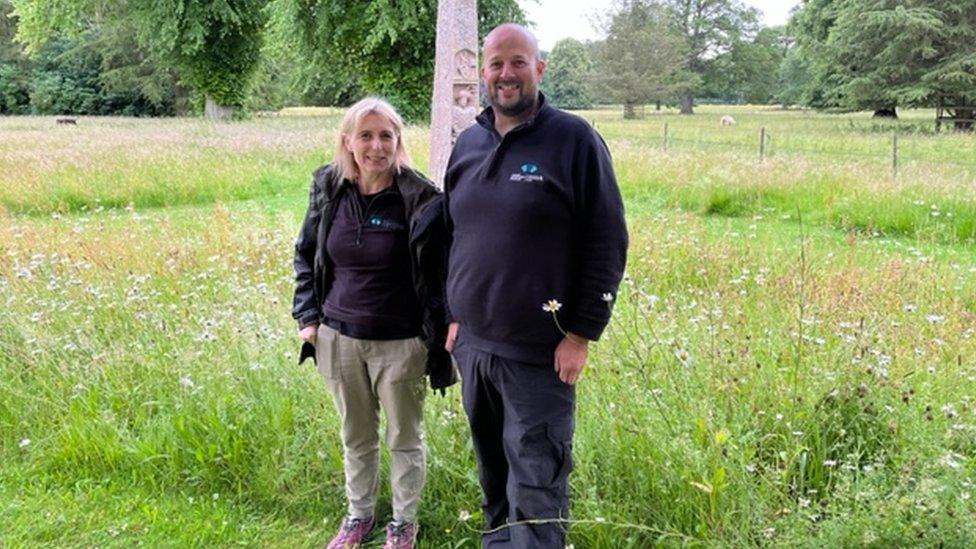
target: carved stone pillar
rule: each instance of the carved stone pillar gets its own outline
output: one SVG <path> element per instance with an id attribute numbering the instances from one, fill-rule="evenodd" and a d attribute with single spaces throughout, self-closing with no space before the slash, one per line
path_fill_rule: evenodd
<path id="1" fill-rule="evenodd" d="M 453 144 L 458 134 L 473 123 L 480 104 L 478 77 L 478 62 L 477 5 L 476 0 L 438 0 L 438 6 L 435 69 L 431 115 L 430 140 L 430 157 L 427 175 L 439 186 L 443 188 L 443 177 Z"/>

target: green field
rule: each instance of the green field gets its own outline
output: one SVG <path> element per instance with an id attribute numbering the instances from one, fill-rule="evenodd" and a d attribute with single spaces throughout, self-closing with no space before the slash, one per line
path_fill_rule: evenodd
<path id="1" fill-rule="evenodd" d="M 829 115 L 764 108 L 715 106 L 692 117 L 649 111 L 643 120 L 623 121 L 618 110 L 585 111 L 610 145 L 625 200 L 631 241 L 628 269 L 611 324 L 579 386 L 570 542 L 576 547 L 721 546 L 976 546 L 976 137 L 933 133 L 931 111 L 905 112 L 897 122 L 876 122 L 867 114 Z M 310 172 L 330 157 L 339 111 L 295 109 L 274 117 L 217 125 L 202 120 L 81 118 L 77 127 L 57 127 L 53 118 L 0 118 L 0 546 L 322 546 L 344 512 L 340 443 L 331 399 L 310 363 L 299 367 L 291 303 L 291 245 L 305 207 Z M 480 523 L 478 483 L 457 387 L 444 396 L 429 394 L 427 407 L 428 481 L 420 518 L 423 547 L 476 547 Z M 426 168 L 426 128 L 410 128 L 406 141 L 417 166 Z M 892 134 L 898 132 L 898 174 L 892 173 Z M 759 159 L 759 128 L 768 132 L 766 158 Z M 389 491 L 384 488 L 379 516 L 388 519 Z M 734 114 L 736 126 L 719 126 L 724 113 Z"/>

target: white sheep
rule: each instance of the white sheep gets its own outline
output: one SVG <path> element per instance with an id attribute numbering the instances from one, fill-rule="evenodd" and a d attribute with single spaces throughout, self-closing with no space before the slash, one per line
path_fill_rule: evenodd
<path id="1" fill-rule="evenodd" d="M 736 122 L 734 118 L 730 115 L 724 115 L 721 119 L 721 125 L 726 126 L 732 126 L 736 124 Z"/>

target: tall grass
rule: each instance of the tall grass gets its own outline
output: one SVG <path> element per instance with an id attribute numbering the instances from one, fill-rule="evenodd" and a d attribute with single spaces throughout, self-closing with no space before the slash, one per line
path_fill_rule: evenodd
<path id="1" fill-rule="evenodd" d="M 691 118 L 669 113 L 624 122 L 614 110 L 584 111 L 579 114 L 597 126 L 611 147 L 629 207 L 641 211 L 665 206 L 724 216 L 748 216 L 771 211 L 783 216 L 799 212 L 811 222 L 844 229 L 920 238 L 948 243 L 974 243 L 976 234 L 976 140 L 967 135 L 910 133 L 931 119 L 929 111 L 904 111 L 902 121 L 882 123 L 886 130 L 909 132 L 901 138 L 898 177 L 891 173 L 890 134 L 871 131 L 878 123 L 863 115 L 815 115 L 807 112 L 708 106 Z M 0 205 L 14 213 L 72 212 L 131 205 L 139 208 L 304 195 L 310 170 L 330 159 L 339 112 L 296 109 L 284 116 L 220 125 L 194 120 L 82 119 L 79 127 L 58 128 L 47 118 L 12 118 L 0 121 Z M 416 166 L 426 169 L 427 133 L 415 126 L 404 136 Z M 761 163 L 757 154 L 759 127 L 768 129 L 770 157 Z M 716 119 L 724 111 L 736 114 L 737 126 L 721 127 Z M 662 150 L 663 125 L 668 123 L 671 149 Z"/>
<path id="2" fill-rule="evenodd" d="M 579 386 L 570 542 L 576 547 L 646 547 L 650 545 L 971 546 L 976 540 L 972 491 L 976 426 L 976 252 L 961 231 L 974 203 L 962 184 L 948 176 L 928 186 L 871 178 L 871 169 L 771 160 L 762 166 L 735 154 L 662 153 L 628 143 L 607 129 L 627 203 L 632 240 L 627 278 L 614 302 L 614 317 Z M 344 510 L 336 413 L 312 365 L 296 365 L 295 329 L 289 316 L 291 244 L 301 213 L 316 146 L 327 155 L 331 119 L 301 115 L 215 128 L 189 121 L 82 120 L 81 130 L 111 126 L 138 142 L 173 124 L 175 138 L 152 157 L 176 162 L 194 134 L 244 134 L 259 151 L 224 165 L 247 199 L 208 192 L 204 166 L 227 150 L 201 147 L 203 158 L 180 166 L 200 189 L 166 203 L 129 201 L 119 210 L 102 206 L 112 187 L 94 175 L 83 206 L 68 208 L 4 170 L 10 196 L 27 197 L 0 220 L 0 544 L 65 546 L 206 545 L 317 546 L 325 542 Z M 476 471 L 456 387 L 445 397 L 429 395 L 426 415 L 429 473 L 420 519 L 422 547 L 474 547 L 480 525 Z M 75 182 L 87 181 L 86 169 L 123 174 L 139 164 L 116 148 L 96 167 L 80 168 Z M 95 141 L 45 153 L 46 142 L 35 151 L 59 171 L 75 146 L 98 155 Z M 294 177 L 278 175 L 273 192 L 254 185 L 251 175 L 294 165 Z M 39 119 L 7 119 L 5 131 L 28 143 Z M 421 165 L 423 132 L 411 128 L 408 138 Z M 885 228 L 903 207 L 906 231 Z M 389 491 L 384 487 L 379 511 L 388 517 Z"/>

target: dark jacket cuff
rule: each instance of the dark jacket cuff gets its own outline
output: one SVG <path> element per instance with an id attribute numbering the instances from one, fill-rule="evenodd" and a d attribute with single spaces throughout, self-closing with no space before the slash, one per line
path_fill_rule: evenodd
<path id="1" fill-rule="evenodd" d="M 574 318 L 567 321 L 565 324 L 567 331 L 583 337 L 592 341 L 598 341 L 607 324 L 607 321 L 599 321 L 582 318 Z"/>
<path id="2" fill-rule="evenodd" d="M 299 325 L 299 329 L 302 329 L 308 326 L 321 323 L 321 316 L 316 312 L 311 312 L 300 316 L 296 319 Z"/>

